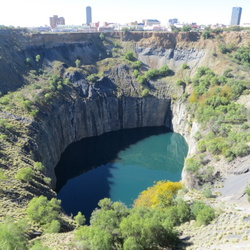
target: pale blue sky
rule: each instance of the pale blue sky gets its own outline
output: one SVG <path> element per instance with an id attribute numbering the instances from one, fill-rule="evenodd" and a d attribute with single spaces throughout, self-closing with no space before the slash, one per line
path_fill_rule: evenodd
<path id="1" fill-rule="evenodd" d="M 141 22 L 144 19 L 158 19 L 162 24 L 166 24 L 170 18 L 177 18 L 181 22 L 196 22 L 199 24 L 213 24 L 218 23 L 229 24 L 230 22 L 232 7 L 239 6 L 243 8 L 242 14 L 241 23 L 250 23 L 250 0 L 210 0 L 206 1 L 200 0 L 125 0 L 122 1 L 118 0 L 4 0 L 0 9 L 0 25 L 27 26 L 38 26 L 49 25 L 49 17 L 54 15 L 63 16 L 67 24 L 74 24 L 79 25 L 86 22 L 86 6 L 92 6 L 92 21 L 95 22 L 99 21 L 116 22 L 123 24 L 128 22 L 135 21 Z"/>

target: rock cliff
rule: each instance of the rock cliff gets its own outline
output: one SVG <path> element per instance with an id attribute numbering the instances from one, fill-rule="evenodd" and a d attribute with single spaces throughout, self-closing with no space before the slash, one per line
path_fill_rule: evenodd
<path id="1" fill-rule="evenodd" d="M 161 99 L 154 96 L 149 96 L 144 98 L 138 97 L 124 96 L 116 97 L 116 85 L 108 78 L 104 77 L 92 85 L 85 81 L 80 88 L 71 89 L 68 93 L 67 99 L 62 98 L 55 103 L 48 109 L 43 111 L 44 113 L 42 119 L 36 120 L 31 125 L 33 133 L 34 144 L 36 147 L 31 149 L 34 153 L 34 158 L 38 161 L 42 161 L 46 167 L 46 175 L 52 178 L 54 187 L 55 181 L 54 168 L 59 160 L 61 154 L 70 143 L 87 137 L 99 135 L 108 132 L 123 129 L 152 126 L 162 126 L 166 124 L 170 126 L 168 116 L 170 108 L 170 98 Z M 82 89 L 87 92 L 84 94 Z"/>

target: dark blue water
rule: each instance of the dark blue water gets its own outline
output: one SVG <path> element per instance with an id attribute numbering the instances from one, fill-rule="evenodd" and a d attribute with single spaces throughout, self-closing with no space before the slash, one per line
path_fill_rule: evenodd
<path id="1" fill-rule="evenodd" d="M 121 201 L 130 207 L 140 192 L 153 185 L 155 181 L 164 180 L 179 181 L 181 177 L 181 173 L 187 152 L 187 145 L 183 137 L 178 134 L 169 131 L 165 128 L 144 128 L 124 130 L 107 133 L 98 137 L 87 138 L 75 143 L 71 144 L 62 155 L 61 159 L 56 168 L 58 198 L 62 200 L 62 206 L 66 213 L 75 215 L 80 210 L 88 219 L 91 213 L 97 206 L 98 201 L 103 198 L 108 197 L 115 201 Z"/>

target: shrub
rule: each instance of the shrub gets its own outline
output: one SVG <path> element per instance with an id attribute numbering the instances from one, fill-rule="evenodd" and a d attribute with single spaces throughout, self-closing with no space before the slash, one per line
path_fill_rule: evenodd
<path id="1" fill-rule="evenodd" d="M 133 68 L 138 69 L 142 66 L 142 62 L 138 60 L 134 62 L 133 63 Z"/>
<path id="2" fill-rule="evenodd" d="M 5 218 L 3 222 L 0 223 L 0 250 L 6 250 L 19 249 L 23 250 L 28 249 L 27 246 L 27 239 L 25 235 L 25 227 L 19 221 L 18 223 L 13 221 L 13 219 L 9 218 Z"/>
<path id="3" fill-rule="evenodd" d="M 150 93 L 148 89 L 143 89 L 142 92 L 142 96 L 145 97 L 149 95 Z"/>
<path id="4" fill-rule="evenodd" d="M 34 168 L 39 171 L 43 172 L 45 168 L 43 164 L 40 162 L 35 162 L 34 164 Z"/>
<path id="5" fill-rule="evenodd" d="M 52 220 L 52 221 L 48 223 L 43 226 L 44 232 L 45 233 L 58 233 L 60 230 L 60 225 L 59 221 L 55 220 Z"/>
<path id="6" fill-rule="evenodd" d="M 126 53 L 124 57 L 126 60 L 133 61 L 134 57 L 133 53 L 134 52 L 130 51 Z"/>
<path id="7" fill-rule="evenodd" d="M 187 158 L 185 162 L 187 172 L 188 171 L 194 173 L 196 173 L 201 166 L 201 164 L 199 160 L 195 159 L 195 157 L 190 157 L 192 158 Z"/>
<path id="8" fill-rule="evenodd" d="M 100 33 L 99 37 L 103 42 L 105 39 L 105 35 L 102 33 Z"/>
<path id="9" fill-rule="evenodd" d="M 88 80 L 86 81 L 93 82 L 97 81 L 98 77 L 96 74 L 92 74 L 88 76 L 87 77 L 86 79 Z"/>
<path id="10" fill-rule="evenodd" d="M 207 188 L 203 191 L 203 195 L 207 198 L 212 198 L 213 194 L 212 196 L 212 192 L 211 189 Z"/>
<path id="11" fill-rule="evenodd" d="M 61 201 L 54 198 L 53 198 L 49 201 L 46 196 L 42 196 L 38 197 L 34 197 L 29 203 L 26 212 L 29 219 L 39 224 L 39 225 L 43 225 L 51 223 L 53 220 L 57 220 L 59 217 L 60 207 Z"/>
<path id="12" fill-rule="evenodd" d="M 138 75 L 136 79 L 140 84 L 145 84 L 147 81 L 146 77 L 143 75 Z"/>
<path id="13" fill-rule="evenodd" d="M 182 66 L 183 71 L 184 70 L 189 68 L 188 64 L 187 63 L 183 63 Z"/>
<path id="14" fill-rule="evenodd" d="M 26 58 L 25 61 L 26 65 L 29 66 L 31 65 L 31 59 L 30 58 Z"/>
<path id="15" fill-rule="evenodd" d="M 215 217 L 215 212 L 213 208 L 207 206 L 205 207 L 199 211 L 198 215 L 196 216 L 196 220 L 198 224 L 199 225 L 208 225 Z"/>
<path id="16" fill-rule="evenodd" d="M 136 68 L 133 72 L 133 75 L 137 78 L 139 76 L 139 72 Z"/>
<path id="17" fill-rule="evenodd" d="M 183 80 L 179 79 L 178 79 L 176 83 L 178 86 L 186 86 L 186 84 Z"/>
<path id="18" fill-rule="evenodd" d="M 23 181 L 28 182 L 32 180 L 33 176 L 32 169 L 30 167 L 27 167 L 23 168 L 19 170 L 18 171 L 15 177 L 18 181 Z"/>
<path id="19" fill-rule="evenodd" d="M 152 69 L 148 70 L 145 74 L 145 76 L 147 79 L 148 80 L 152 79 L 158 76 L 158 70 L 156 69 Z"/>
<path id="20" fill-rule="evenodd" d="M 41 56 L 40 55 L 36 55 L 35 59 L 37 63 L 38 61 L 39 63 Z"/>
<path id="21" fill-rule="evenodd" d="M 47 177 L 44 177 L 43 180 L 46 185 L 50 186 L 51 184 L 51 178 Z"/>
<path id="22" fill-rule="evenodd" d="M 76 221 L 77 226 L 81 226 L 85 223 L 86 219 L 85 220 L 84 214 L 83 216 L 81 212 L 77 212 L 79 213 L 75 216 L 74 217 L 75 223 Z"/>
<path id="23" fill-rule="evenodd" d="M 248 202 L 250 202 L 250 185 L 248 185 L 245 191 L 248 197 Z"/>
<path id="24" fill-rule="evenodd" d="M 81 61 L 78 59 L 76 59 L 75 62 L 77 68 L 79 68 L 81 65 Z"/>
<path id="25" fill-rule="evenodd" d="M 168 76 L 171 72 L 171 71 L 167 65 L 163 65 L 158 71 L 159 75 L 163 77 Z"/>
<path id="26" fill-rule="evenodd" d="M 168 206 L 172 204 L 174 198 L 177 193 L 182 187 L 181 183 L 179 182 L 164 181 L 160 181 L 155 184 L 155 185 L 140 193 L 138 197 L 134 202 L 134 206 L 137 207 L 143 206 L 148 207 L 153 207 L 151 208 L 158 207 L 163 208 Z"/>
<path id="27" fill-rule="evenodd" d="M 212 37 L 211 33 L 209 31 L 205 30 L 206 31 L 203 31 L 201 36 L 202 36 L 203 39 L 208 39 Z"/>
<path id="28" fill-rule="evenodd" d="M 38 240 L 35 241 L 33 246 L 28 249 L 33 250 L 50 250 L 50 248 L 46 246 L 43 246 L 41 242 Z"/>

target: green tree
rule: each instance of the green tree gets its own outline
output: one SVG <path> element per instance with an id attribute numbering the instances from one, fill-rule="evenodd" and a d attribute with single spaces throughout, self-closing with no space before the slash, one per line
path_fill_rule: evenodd
<path id="1" fill-rule="evenodd" d="M 75 216 L 74 217 L 75 223 L 76 221 L 77 226 L 82 226 L 85 222 L 86 220 L 84 214 L 83 216 L 81 212 L 77 212 L 79 213 Z"/>
<path id="2" fill-rule="evenodd" d="M 45 233 L 58 233 L 60 230 L 60 222 L 57 220 L 52 220 L 51 222 L 47 223 L 43 226 L 44 232 Z"/>
<path id="3" fill-rule="evenodd" d="M 133 247 L 138 246 L 142 247 L 138 249 L 156 249 L 159 247 L 164 248 L 169 247 L 173 247 L 176 243 L 177 239 L 177 235 L 171 226 L 164 227 L 160 220 L 162 216 L 155 216 L 154 210 L 141 207 L 143 208 L 136 208 L 131 211 L 130 215 L 123 219 L 120 225 L 121 234 L 125 240 L 124 244 L 128 250 L 127 246 L 133 243 Z"/>
<path id="4" fill-rule="evenodd" d="M 46 246 L 42 245 L 41 241 L 37 240 L 36 240 L 33 245 L 33 246 L 30 247 L 29 250 L 50 250 L 50 248 Z"/>
<path id="5" fill-rule="evenodd" d="M 39 62 L 41 58 L 42 57 L 38 54 L 38 56 L 37 54 L 35 58 L 36 62 Z"/>
<path id="6" fill-rule="evenodd" d="M 188 32 L 192 30 L 192 27 L 188 25 L 184 25 L 181 29 L 182 32 Z"/>
<path id="7" fill-rule="evenodd" d="M 207 39 L 211 38 L 211 34 L 210 31 L 206 30 L 204 32 L 203 30 L 201 37 L 202 35 L 203 39 Z"/>
<path id="8" fill-rule="evenodd" d="M 39 224 L 40 225 L 44 225 L 50 223 L 54 220 L 56 220 L 59 218 L 60 208 L 61 201 L 54 198 L 53 198 L 49 201 L 46 196 L 42 196 L 38 197 L 34 197 L 29 203 L 26 212 L 29 219 Z"/>
<path id="9" fill-rule="evenodd" d="M 133 61 L 134 60 L 134 56 L 132 51 L 130 51 L 126 53 L 124 57 L 126 60 Z"/>
<path id="10" fill-rule="evenodd" d="M 77 68 L 80 68 L 81 64 L 81 61 L 78 59 L 76 59 L 75 62 Z"/>
<path id="11" fill-rule="evenodd" d="M 40 162 L 35 162 L 34 164 L 34 168 L 39 171 L 43 172 L 45 168 L 43 164 Z"/>
<path id="12" fill-rule="evenodd" d="M 250 202 L 250 185 L 248 185 L 245 192 L 246 192 L 246 193 L 248 197 L 248 202 Z"/>
<path id="13" fill-rule="evenodd" d="M 142 92 L 142 96 L 145 97 L 149 95 L 150 93 L 151 92 L 147 89 L 143 89 Z"/>
<path id="14" fill-rule="evenodd" d="M 138 69 L 142 66 L 142 62 L 138 60 L 134 62 L 133 63 L 133 68 Z"/>
<path id="15" fill-rule="evenodd" d="M 103 42 L 105 39 L 105 35 L 102 33 L 100 33 L 99 37 Z"/>
<path id="16" fill-rule="evenodd" d="M 93 82 L 97 81 L 98 77 L 96 74 L 92 74 L 88 76 L 87 77 L 86 79 L 88 80 L 86 81 Z"/>
<path id="17" fill-rule="evenodd" d="M 25 62 L 27 66 L 31 66 L 31 59 L 30 58 L 26 58 L 25 61 Z"/>
<path id="18" fill-rule="evenodd" d="M 183 71 L 184 70 L 189 68 L 188 64 L 187 63 L 183 63 L 182 66 Z"/>
<path id="19" fill-rule="evenodd" d="M 5 218 L 3 222 L 0 223 L 0 250 L 12 250 L 17 249 L 24 250 L 29 249 L 25 246 L 27 246 L 27 239 L 25 235 L 25 225 L 19 222 L 14 222 L 13 218 Z"/>
<path id="20" fill-rule="evenodd" d="M 23 181 L 28 182 L 32 180 L 33 178 L 33 173 L 31 168 L 29 167 L 24 167 L 26 168 L 19 169 L 16 175 L 15 176 L 16 179 L 20 181 Z"/>

